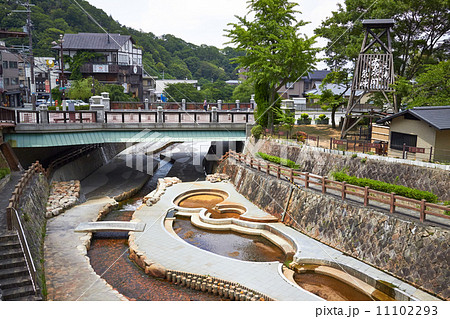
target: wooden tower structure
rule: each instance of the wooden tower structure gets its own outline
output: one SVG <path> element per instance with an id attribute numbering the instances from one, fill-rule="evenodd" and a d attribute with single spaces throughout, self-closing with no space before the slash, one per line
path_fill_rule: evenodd
<path id="1" fill-rule="evenodd" d="M 391 86 L 394 82 L 394 70 L 392 48 L 391 28 L 394 26 L 394 19 L 371 19 L 369 20 L 363 20 L 362 23 L 365 28 L 365 35 L 355 68 L 351 90 L 351 92 L 341 133 L 341 139 L 345 138 L 348 132 L 360 122 L 364 118 L 374 116 L 371 114 L 364 114 L 361 112 L 355 112 L 354 109 L 365 95 L 374 92 L 382 92 L 390 105 L 386 92 L 395 90 Z"/>

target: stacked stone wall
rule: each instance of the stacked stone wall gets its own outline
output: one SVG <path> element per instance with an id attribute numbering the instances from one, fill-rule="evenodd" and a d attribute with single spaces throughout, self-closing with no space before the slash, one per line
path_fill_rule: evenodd
<path id="1" fill-rule="evenodd" d="M 44 270 L 41 261 L 44 255 L 43 248 L 43 243 L 46 231 L 46 219 L 45 215 L 50 186 L 46 177 L 42 174 L 35 174 L 32 179 L 28 184 L 22 195 L 19 208 L 18 210 L 25 234 L 38 275 L 37 277 L 38 283 L 41 288 L 45 287 L 44 276 Z"/>
<path id="2" fill-rule="evenodd" d="M 255 145 L 257 147 L 248 147 L 247 150 L 251 149 L 251 152 L 259 151 L 264 153 L 289 159 L 300 165 L 302 170 L 315 174 L 323 176 L 327 176 L 333 171 L 338 171 L 345 169 L 349 175 L 364 178 L 368 178 L 405 186 L 425 191 L 429 191 L 435 194 L 443 201 L 450 200 L 450 171 L 396 163 L 385 162 L 369 159 L 362 162 L 360 158 L 352 158 L 351 155 L 340 155 L 323 152 L 306 147 L 285 145 L 265 140 L 259 140 L 256 144 L 254 140 L 249 140 L 247 144 Z"/>
<path id="3" fill-rule="evenodd" d="M 450 255 L 450 234 L 448 230 L 437 227 L 431 227 L 417 221 L 404 220 L 388 214 L 345 201 L 331 195 L 324 194 L 308 189 L 294 187 L 290 182 L 280 180 L 244 166 L 231 159 L 227 159 L 218 168 L 217 172 L 225 173 L 231 176 L 231 180 L 238 191 L 257 206 L 280 219 L 287 206 L 287 212 L 284 223 L 300 231 L 305 234 L 369 264 L 385 271 L 411 284 L 421 288 L 444 299 L 450 299 L 448 259 Z M 293 187 L 293 192 L 288 205 L 289 193 Z"/>

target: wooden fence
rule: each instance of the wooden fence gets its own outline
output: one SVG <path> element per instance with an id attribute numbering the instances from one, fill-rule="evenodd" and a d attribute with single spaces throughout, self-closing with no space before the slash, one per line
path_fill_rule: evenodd
<path id="1" fill-rule="evenodd" d="M 253 168 L 270 175 L 275 176 L 279 179 L 285 179 L 297 185 L 301 182 L 307 190 L 312 185 L 318 185 L 324 194 L 333 190 L 339 192 L 342 199 L 346 199 L 347 195 L 352 195 L 363 199 L 364 206 L 368 206 L 370 202 L 388 204 L 390 213 L 395 213 L 397 207 L 419 212 L 419 217 L 421 222 L 425 221 L 427 215 L 431 215 L 445 219 L 450 219 L 450 216 L 443 214 L 450 211 L 450 207 L 430 203 L 423 199 L 419 200 L 408 198 L 392 193 L 386 193 L 371 189 L 368 187 L 362 187 L 349 184 L 345 182 L 340 182 L 331 180 L 323 176 L 301 171 L 260 160 L 232 151 L 228 151 L 224 156 L 222 160 L 230 157 Z"/>

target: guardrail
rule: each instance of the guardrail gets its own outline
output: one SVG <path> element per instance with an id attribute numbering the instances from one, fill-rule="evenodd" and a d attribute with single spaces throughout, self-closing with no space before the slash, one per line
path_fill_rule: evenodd
<path id="1" fill-rule="evenodd" d="M 425 221 L 427 215 L 431 215 L 445 219 L 450 219 L 450 216 L 443 214 L 450 211 L 450 207 L 436 204 L 430 203 L 423 199 L 419 200 L 408 198 L 392 193 L 387 193 L 374 190 L 367 187 L 362 187 L 349 184 L 345 182 L 334 181 L 322 176 L 296 170 L 253 158 L 230 150 L 223 158 L 230 157 L 242 163 L 258 170 L 272 176 L 276 176 L 279 179 L 285 179 L 298 186 L 300 181 L 307 190 L 311 185 L 315 185 L 319 186 L 324 194 L 332 190 L 339 192 L 342 199 L 346 199 L 347 195 L 352 195 L 363 199 L 364 206 L 368 206 L 371 201 L 389 205 L 389 209 L 390 213 L 394 214 L 397 207 L 414 211 L 419 213 L 419 218 L 421 222 Z"/>
<path id="2" fill-rule="evenodd" d="M 31 179 L 35 176 L 34 175 L 42 173 L 45 174 L 45 170 L 39 162 L 35 162 L 28 169 L 22 176 L 19 182 L 16 186 L 9 201 L 9 204 L 6 210 L 7 216 L 7 224 L 9 230 L 16 230 L 23 250 L 30 275 L 35 293 L 35 294 L 39 294 L 39 290 L 37 286 L 37 275 L 36 270 L 26 237 L 20 218 L 17 211 L 20 203 L 20 198 Z"/>

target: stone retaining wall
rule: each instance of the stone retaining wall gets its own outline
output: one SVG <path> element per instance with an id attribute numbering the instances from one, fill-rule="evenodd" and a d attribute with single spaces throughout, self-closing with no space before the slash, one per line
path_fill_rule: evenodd
<path id="1" fill-rule="evenodd" d="M 282 181 L 253 169 L 244 166 L 229 158 L 219 166 L 217 172 L 228 174 L 239 193 L 267 212 L 281 219 L 284 211 L 287 207 L 287 212 L 284 223 L 311 237 L 397 277 L 413 285 L 445 299 L 450 299 L 449 276 L 448 263 L 450 235 L 449 231 L 441 228 L 427 226 L 417 221 L 406 221 L 360 205 L 347 202 L 331 195 L 324 194 L 308 189 L 298 188 L 286 181 Z M 292 188 L 294 188 L 290 201 L 289 195 Z"/>
<path id="2" fill-rule="evenodd" d="M 346 168 L 348 174 L 354 176 L 362 178 L 368 178 L 401 185 L 425 191 L 430 191 L 435 194 L 443 201 L 450 200 L 450 171 L 444 170 L 397 163 L 392 163 L 368 159 L 362 162 L 360 157 L 352 158 L 350 154 L 346 155 L 332 154 L 315 150 L 314 148 L 295 146 L 277 143 L 261 139 L 257 142 L 253 139 L 248 139 L 246 146 L 246 151 L 253 154 L 258 151 L 275 156 L 289 159 L 299 164 L 302 170 L 315 174 L 323 176 L 327 176 L 333 171 L 338 171 Z"/>
<path id="3" fill-rule="evenodd" d="M 45 215 L 47 202 L 50 186 L 46 177 L 42 174 L 35 174 L 32 179 L 28 184 L 22 196 L 18 210 L 20 217 L 31 253 L 38 274 L 37 278 L 39 287 L 44 290 L 45 289 L 44 270 L 41 261 L 44 255 L 43 243 L 46 231 L 46 219 Z"/>

